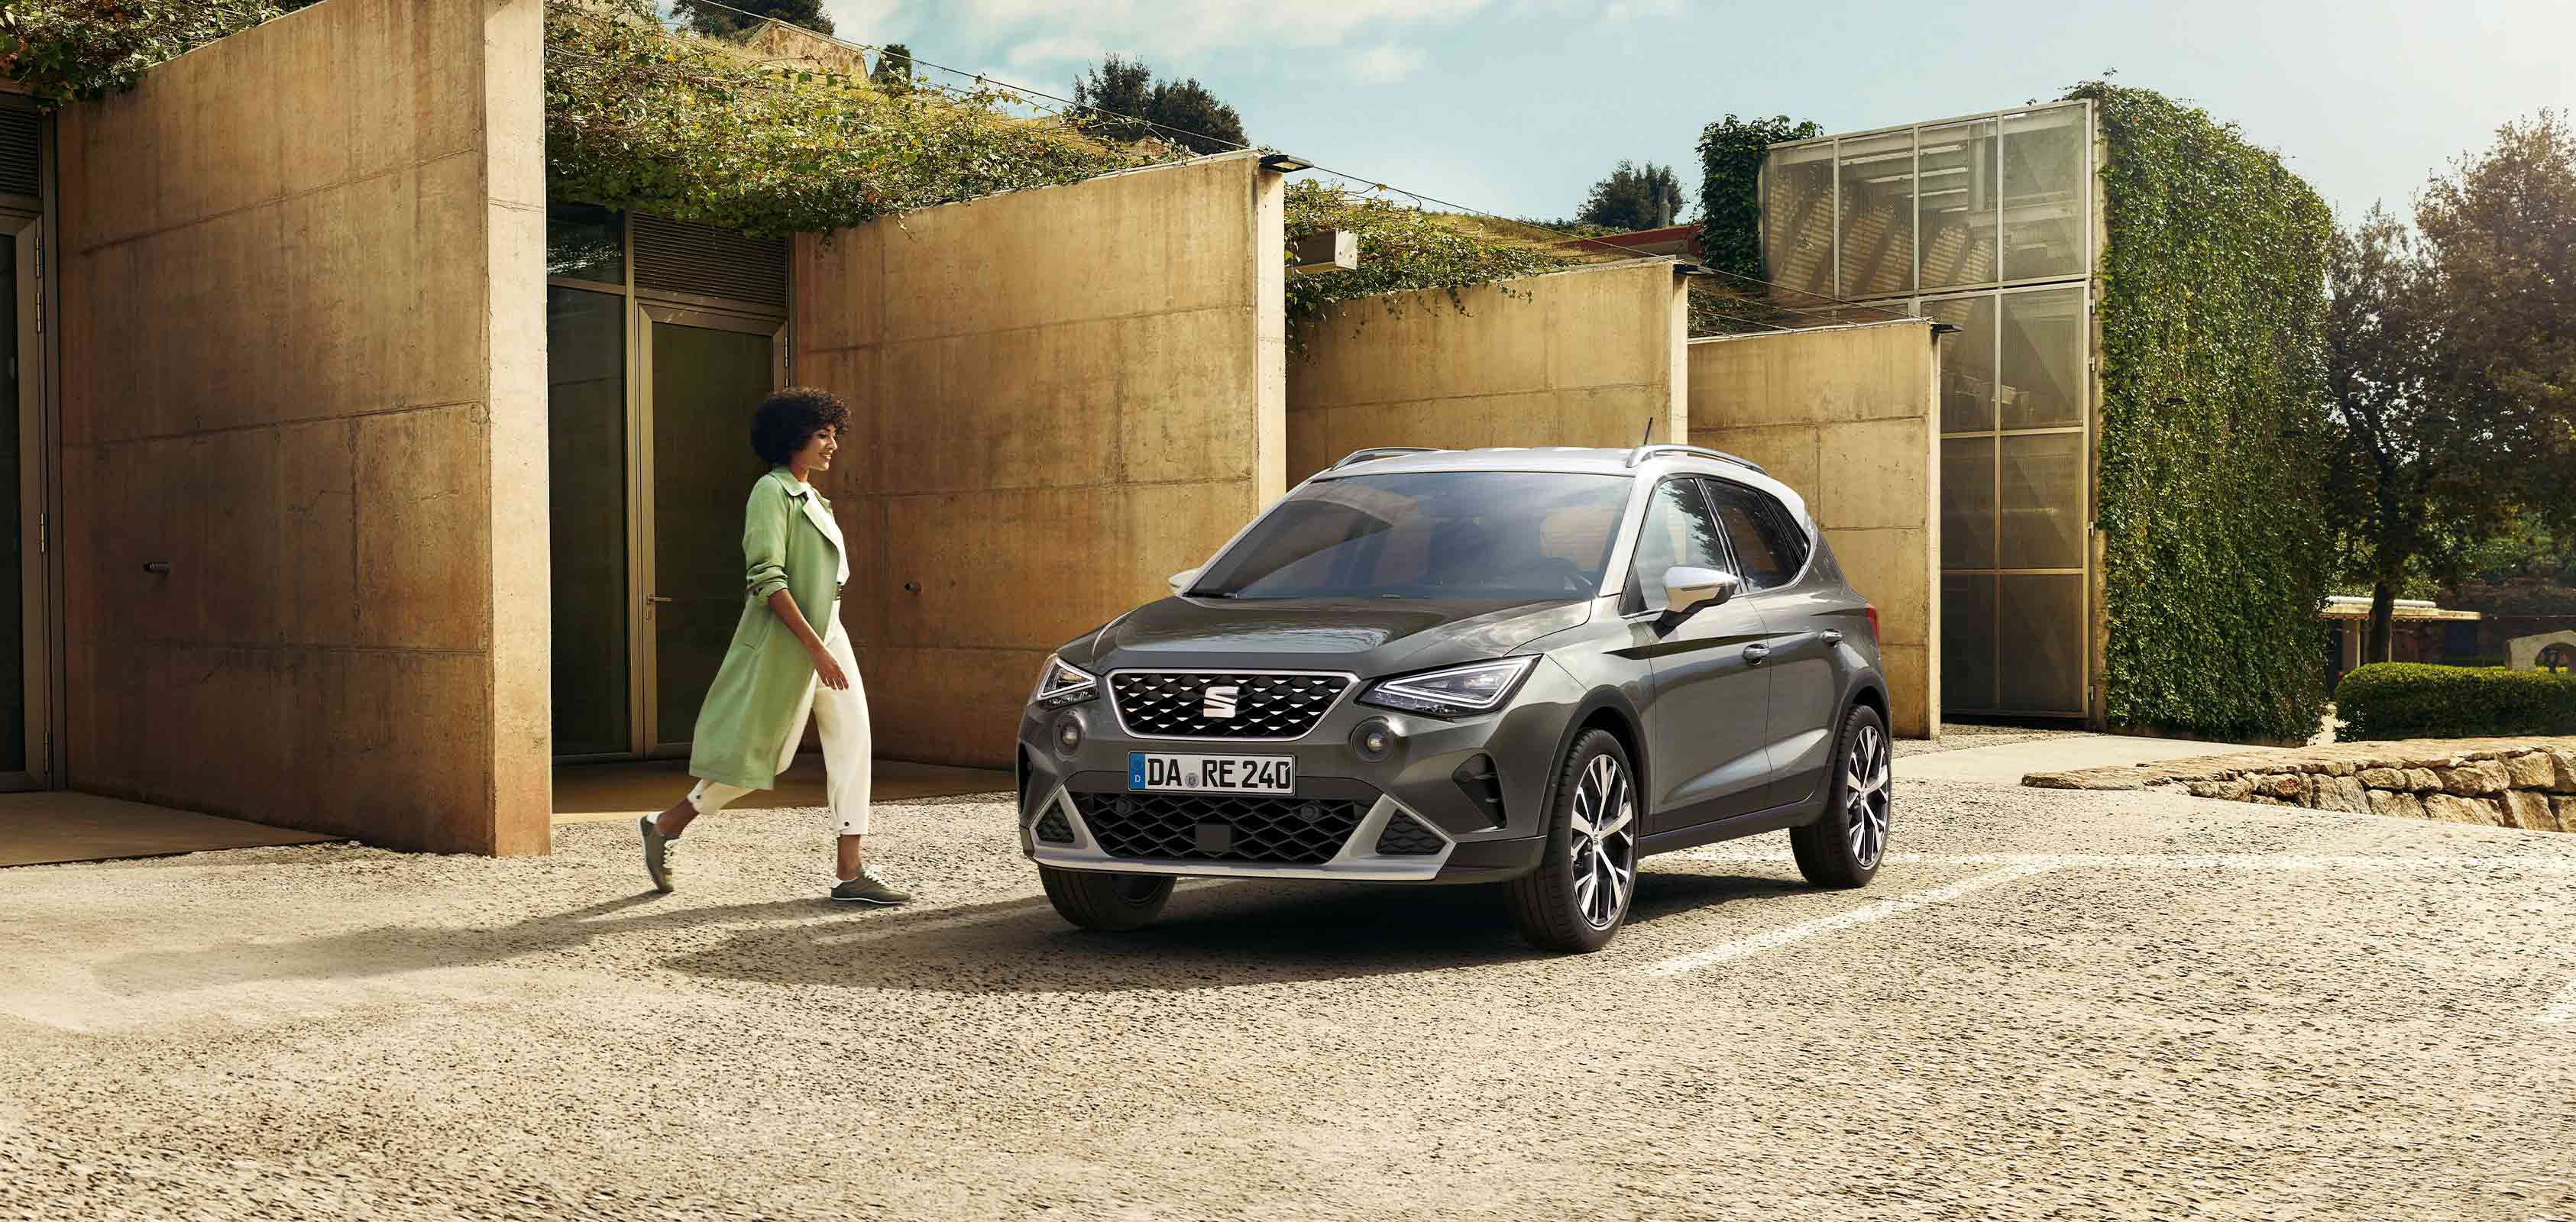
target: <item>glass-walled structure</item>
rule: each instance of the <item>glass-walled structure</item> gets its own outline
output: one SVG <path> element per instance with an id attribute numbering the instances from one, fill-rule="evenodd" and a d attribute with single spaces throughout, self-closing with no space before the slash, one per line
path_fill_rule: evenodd
<path id="1" fill-rule="evenodd" d="M 1778 145 L 1767 156 L 1762 187 L 1766 271 L 1787 306 L 1849 302 L 1901 308 L 1960 328 L 1943 346 L 1941 433 L 1942 704 L 1945 712 L 2081 716 L 2090 710 L 2088 571 L 2094 374 L 2090 276 L 2097 259 L 2092 105 L 2080 101 Z"/>
<path id="2" fill-rule="evenodd" d="M 743 497 L 764 468 L 748 448 L 750 409 L 783 375 L 788 307 L 787 245 L 721 230 L 578 204 L 548 207 L 548 415 L 553 611 L 553 699 L 556 754 L 567 759 L 685 754 L 699 705 L 729 644 L 742 599 L 739 534 Z"/>

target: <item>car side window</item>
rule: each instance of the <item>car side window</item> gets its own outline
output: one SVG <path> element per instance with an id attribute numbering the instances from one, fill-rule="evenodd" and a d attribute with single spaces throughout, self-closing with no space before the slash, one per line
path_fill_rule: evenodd
<path id="1" fill-rule="evenodd" d="M 1747 589 L 1757 591 L 1780 587 L 1795 579 L 1805 562 L 1810 545 L 1803 532 L 1794 525 L 1786 508 L 1767 495 L 1720 479 L 1705 481 L 1717 515 L 1740 562 Z"/>
<path id="2" fill-rule="evenodd" d="M 1659 483 L 1648 506 L 1630 570 L 1630 579 L 1623 605 L 1628 614 L 1668 609 L 1663 576 L 1671 567 L 1686 566 L 1733 572 L 1716 524 L 1693 480 L 1676 478 Z"/>

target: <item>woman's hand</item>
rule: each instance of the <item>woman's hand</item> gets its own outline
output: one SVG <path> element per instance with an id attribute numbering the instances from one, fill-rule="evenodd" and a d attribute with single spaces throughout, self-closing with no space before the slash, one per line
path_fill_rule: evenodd
<path id="1" fill-rule="evenodd" d="M 827 648 L 818 645 L 809 648 L 809 654 L 820 682 L 827 688 L 838 691 L 849 689 L 848 675 Z"/>

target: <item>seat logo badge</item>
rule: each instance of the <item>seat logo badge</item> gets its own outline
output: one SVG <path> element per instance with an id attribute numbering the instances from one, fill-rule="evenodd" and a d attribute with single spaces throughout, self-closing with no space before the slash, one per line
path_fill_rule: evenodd
<path id="1" fill-rule="evenodd" d="M 1238 714 L 1239 685 L 1209 686 L 1202 692 L 1202 717 L 1211 720 L 1234 719 Z"/>

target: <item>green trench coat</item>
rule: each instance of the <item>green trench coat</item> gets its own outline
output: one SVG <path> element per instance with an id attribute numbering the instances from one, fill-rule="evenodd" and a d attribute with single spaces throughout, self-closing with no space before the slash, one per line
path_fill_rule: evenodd
<path id="1" fill-rule="evenodd" d="M 766 604 L 773 592 L 785 588 L 815 631 L 827 637 L 836 615 L 839 591 L 848 574 L 843 542 L 828 502 L 782 467 L 759 479 L 748 497 L 743 537 L 746 567 L 746 599 L 729 650 L 698 714 L 689 769 L 692 776 L 751 790 L 769 789 L 790 760 L 812 706 L 817 672 L 799 639 Z"/>

